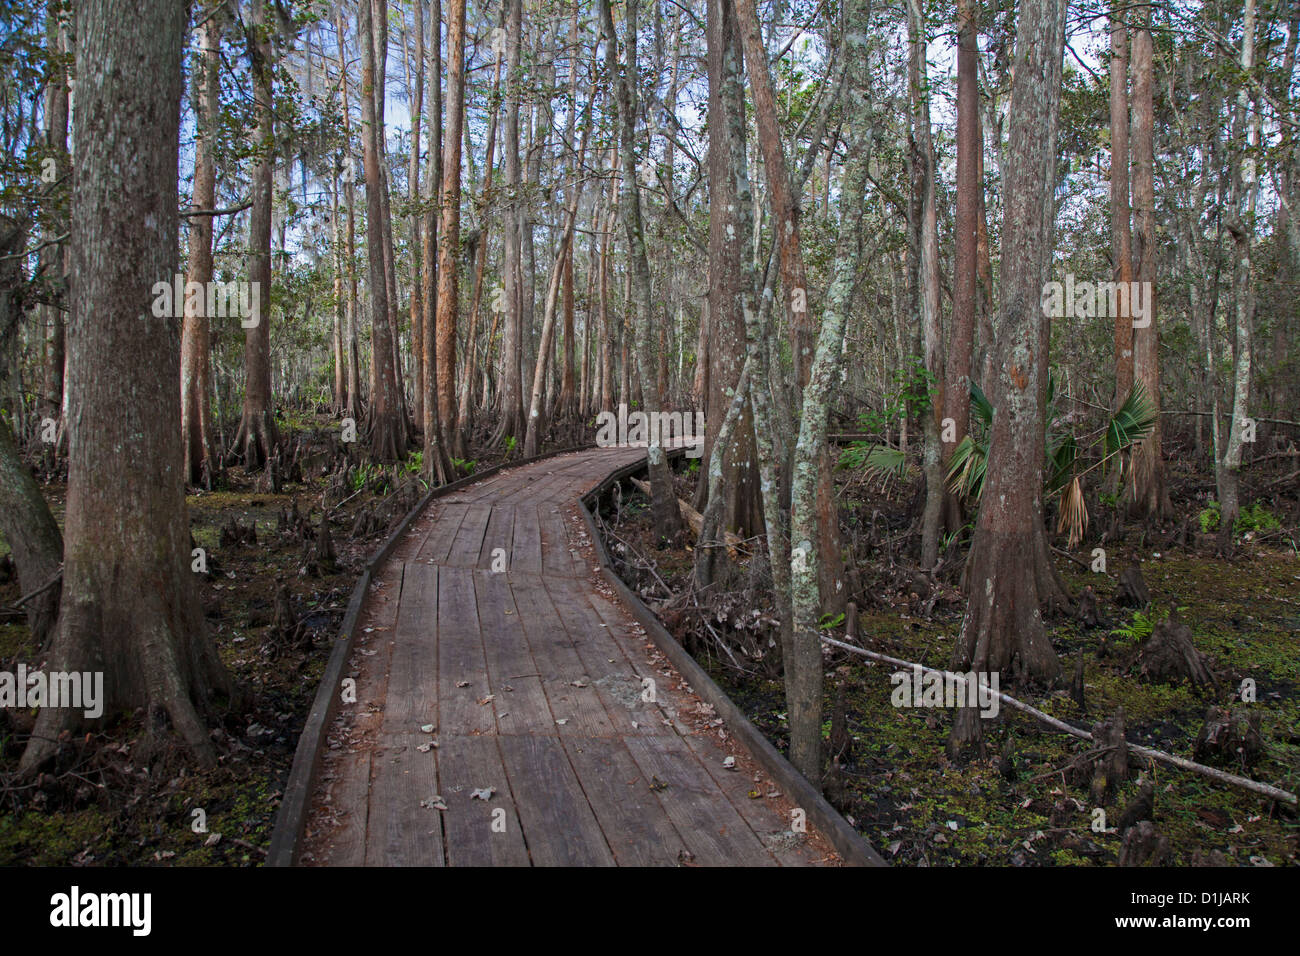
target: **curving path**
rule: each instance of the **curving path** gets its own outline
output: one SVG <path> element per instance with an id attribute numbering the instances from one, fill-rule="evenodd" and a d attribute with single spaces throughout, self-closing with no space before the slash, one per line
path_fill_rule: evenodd
<path id="1" fill-rule="evenodd" d="M 376 573 L 361 614 L 348 674 L 356 679 L 356 703 L 345 705 L 329 731 L 322 770 L 308 816 L 300 862 L 312 865 L 797 865 L 840 862 L 809 822 L 806 838 L 791 833 L 791 804 L 677 674 L 601 577 L 576 501 L 612 471 L 645 456 L 642 448 L 575 452 L 503 471 L 433 502 Z M 655 703 L 644 700 L 645 679 L 653 680 Z"/>

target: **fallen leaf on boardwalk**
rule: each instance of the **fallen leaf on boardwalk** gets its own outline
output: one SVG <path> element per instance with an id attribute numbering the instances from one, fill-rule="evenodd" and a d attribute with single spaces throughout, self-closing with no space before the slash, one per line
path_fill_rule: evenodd
<path id="1" fill-rule="evenodd" d="M 727 756 L 723 762 L 723 768 L 730 770 L 736 770 L 736 761 L 734 756 Z"/>
<path id="2" fill-rule="evenodd" d="M 487 787 L 485 788 L 478 788 L 472 791 L 471 795 L 471 799 L 480 799 L 486 801 L 490 800 L 493 795 L 496 791 L 496 787 Z"/>
<path id="3" fill-rule="evenodd" d="M 566 725 L 568 721 L 567 717 L 562 719 L 557 719 L 556 722 L 557 725 Z"/>
<path id="4" fill-rule="evenodd" d="M 435 795 L 429 800 L 424 800 L 420 801 L 420 806 L 424 808 L 433 809 L 441 811 L 445 811 L 448 809 L 441 795 Z"/>
<path id="5" fill-rule="evenodd" d="M 660 780 L 657 776 L 652 775 L 652 780 L 650 786 L 650 790 L 656 792 L 660 792 L 666 789 L 668 785 Z"/>
<path id="6" fill-rule="evenodd" d="M 426 753 L 437 747 L 438 743 L 435 741 L 431 741 L 425 744 L 417 746 L 417 752 Z"/>
<path id="7" fill-rule="evenodd" d="M 433 733 L 436 729 L 435 725 L 431 723 L 423 725 L 420 728 L 423 733 L 429 734 Z"/>
<path id="8" fill-rule="evenodd" d="M 458 681 L 455 685 L 459 688 L 465 688 L 470 686 L 470 682 L 466 681 Z"/>
<path id="9" fill-rule="evenodd" d="M 485 705 L 491 702 L 495 699 L 495 695 L 487 695 L 476 702 L 481 706 Z"/>
<path id="10" fill-rule="evenodd" d="M 578 688 L 584 688 L 588 686 L 588 682 L 581 680 L 576 680 L 571 682 L 571 686 Z"/>

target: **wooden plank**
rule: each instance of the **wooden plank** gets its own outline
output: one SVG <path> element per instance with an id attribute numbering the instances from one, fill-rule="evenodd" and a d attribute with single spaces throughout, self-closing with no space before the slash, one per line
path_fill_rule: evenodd
<path id="1" fill-rule="evenodd" d="M 528 866 L 529 858 L 518 816 L 515 810 L 508 780 L 497 749 L 495 736 L 472 737 L 456 735 L 442 738 L 438 754 L 439 779 L 442 787 L 441 796 L 448 809 L 442 813 L 447 863 L 451 866 Z M 473 790 L 495 788 L 495 793 L 486 801 L 472 797 Z"/>
<path id="2" fill-rule="evenodd" d="M 560 733 L 581 736 L 609 736 L 616 731 L 585 668 L 546 591 L 541 578 L 534 575 L 512 574 L 511 587 L 522 618 L 530 650 Z"/>
<path id="3" fill-rule="evenodd" d="M 543 569 L 542 544 L 539 518 L 536 508 L 531 502 L 515 505 L 515 517 L 510 564 L 511 571 L 526 573 L 540 573 Z"/>
<path id="4" fill-rule="evenodd" d="M 627 737 L 624 742 L 643 775 L 651 778 L 662 806 L 678 832 L 686 842 L 697 864 L 714 866 L 774 866 L 775 860 L 679 736 Z"/>
<path id="5" fill-rule="evenodd" d="M 492 694 L 480 635 L 472 570 L 466 568 L 442 567 L 438 576 L 438 692 L 439 732 L 450 734 L 478 734 L 495 732 L 496 724 L 492 702 L 482 705 L 476 702 Z"/>
<path id="6" fill-rule="evenodd" d="M 577 579 L 547 577 L 544 583 L 556 611 L 591 682 L 602 702 L 612 725 L 618 734 L 637 734 L 673 732 L 663 723 L 663 716 L 657 705 L 642 700 L 643 675 L 661 681 L 662 677 L 647 667 L 642 674 L 612 637 L 586 599 L 584 591 L 591 585 Z"/>
<path id="7" fill-rule="evenodd" d="M 542 504 L 537 507 L 542 543 L 543 570 L 544 574 L 571 577 L 577 573 L 574 560 L 576 556 L 570 549 L 576 550 L 569 540 L 569 536 L 558 504 Z M 566 497 L 571 497 L 572 491 Z"/>
<path id="8" fill-rule="evenodd" d="M 727 756 L 742 752 L 744 748 L 736 746 L 725 752 L 717 746 L 711 738 L 703 734 L 695 734 L 683 738 L 707 772 L 775 858 L 781 866 L 814 866 L 821 857 L 790 830 L 791 821 L 767 803 L 766 793 L 774 785 L 766 774 L 762 774 L 763 780 L 756 783 L 751 775 L 725 768 L 724 761 Z M 757 792 L 761 796 L 751 797 L 750 792 Z"/>
<path id="9" fill-rule="evenodd" d="M 558 731 L 524 632 L 523 624 L 505 573 L 479 571 L 474 574 L 480 629 L 485 638 L 484 647 L 489 683 L 497 697 L 498 731 L 503 734 L 524 733 L 554 735 Z"/>
<path id="10" fill-rule="evenodd" d="M 641 771 L 622 742 L 615 738 L 588 738 L 568 737 L 563 739 L 564 747 L 615 858 L 619 866 L 654 866 L 677 865 L 686 846 L 669 819 L 655 794 L 649 789 L 650 781 Z"/>
<path id="11" fill-rule="evenodd" d="M 389 666 L 383 723 L 384 731 L 390 733 L 413 732 L 425 724 L 437 722 L 437 629 L 438 567 L 418 562 L 406 564 L 403 573 L 403 585 Z"/>
<path id="12" fill-rule="evenodd" d="M 438 793 L 437 763 L 433 750 L 422 753 L 416 749 L 431 740 L 430 735 L 415 733 L 383 734 L 372 758 L 374 780 L 371 788 L 366 833 L 365 866 L 443 866 L 444 860 L 441 821 L 436 810 L 420 804 Z"/>
<path id="13" fill-rule="evenodd" d="M 595 816 L 558 738 L 524 735 L 499 738 L 499 746 L 532 862 L 539 866 L 613 866 L 615 861 Z"/>
<path id="14" fill-rule="evenodd" d="M 477 564 L 485 533 L 493 507 L 487 503 L 475 503 L 470 506 L 462 521 L 453 544 L 444 563 L 448 565 L 462 567 L 472 567 Z"/>
<path id="15" fill-rule="evenodd" d="M 441 505 L 435 517 L 435 523 L 428 536 L 417 553 L 416 560 L 428 563 L 444 563 L 450 549 L 454 543 L 461 523 L 469 508 L 467 503 L 449 500 Z"/>
<path id="16" fill-rule="evenodd" d="M 365 855 L 371 760 L 369 748 L 341 754 L 334 760 L 327 759 L 323 789 L 328 792 L 328 816 L 336 828 L 328 835 L 327 852 L 320 853 L 322 859 L 312 861 L 337 866 L 364 866 Z"/>
<path id="17" fill-rule="evenodd" d="M 492 506 L 491 516 L 483 539 L 481 553 L 476 566 L 481 569 L 494 570 L 494 553 L 499 547 L 503 552 L 501 562 L 496 563 L 496 568 L 506 571 L 509 570 L 514 521 L 514 508 L 506 503 Z"/>

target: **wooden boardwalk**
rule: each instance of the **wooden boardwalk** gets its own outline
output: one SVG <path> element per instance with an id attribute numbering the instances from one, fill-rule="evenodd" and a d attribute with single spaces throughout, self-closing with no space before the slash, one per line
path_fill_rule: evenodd
<path id="1" fill-rule="evenodd" d="M 329 733 L 322 772 L 308 816 L 301 861 L 309 865 L 801 865 L 839 861 L 809 822 L 807 836 L 791 832 L 791 804 L 682 680 L 602 580 L 576 501 L 614 469 L 644 457 L 644 449 L 603 449 L 569 454 L 503 471 L 432 503 L 377 572 L 361 614 L 348 675 L 356 680 L 356 702 L 343 705 Z"/>

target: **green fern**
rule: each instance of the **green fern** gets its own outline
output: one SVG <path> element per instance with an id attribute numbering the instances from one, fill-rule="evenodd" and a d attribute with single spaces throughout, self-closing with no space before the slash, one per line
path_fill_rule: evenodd
<path id="1" fill-rule="evenodd" d="M 1136 611 L 1133 620 L 1127 625 L 1121 625 L 1110 632 L 1111 636 L 1119 637 L 1129 640 L 1145 640 L 1152 633 L 1155 623 L 1153 617 L 1141 611 Z"/>

